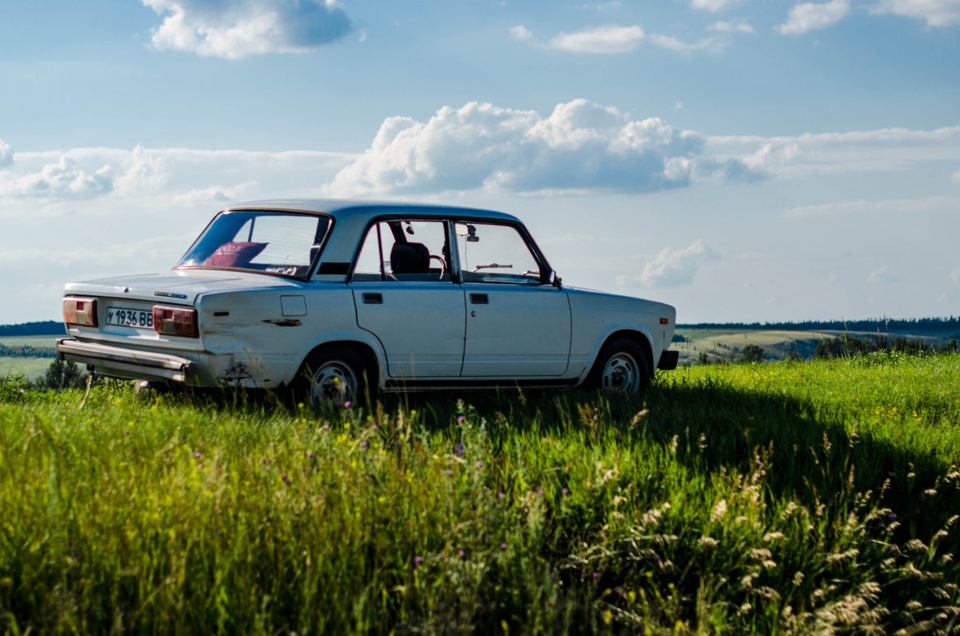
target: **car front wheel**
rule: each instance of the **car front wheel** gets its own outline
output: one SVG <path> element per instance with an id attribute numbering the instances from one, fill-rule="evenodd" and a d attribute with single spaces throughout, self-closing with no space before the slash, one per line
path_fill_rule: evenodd
<path id="1" fill-rule="evenodd" d="M 650 372 L 646 357 L 640 346 L 632 340 L 625 338 L 617 338 L 605 344 L 598 357 L 591 374 L 588 384 L 591 388 L 597 388 L 605 392 L 635 395 L 644 390 L 650 383 Z"/>
<path id="2" fill-rule="evenodd" d="M 362 382 L 364 378 L 364 364 L 356 353 L 345 347 L 334 345 L 319 348 L 312 353 L 303 364 L 298 377 L 297 397 L 315 409 L 342 407 L 348 403 L 356 402 L 358 397 L 362 395 Z"/>

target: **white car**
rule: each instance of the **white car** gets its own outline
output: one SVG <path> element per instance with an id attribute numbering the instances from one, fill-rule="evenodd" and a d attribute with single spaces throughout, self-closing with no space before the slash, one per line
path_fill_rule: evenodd
<path id="1" fill-rule="evenodd" d="M 62 308 L 69 338 L 58 341 L 58 356 L 106 376 L 206 387 L 294 388 L 313 405 L 349 401 L 369 392 L 497 386 L 585 386 L 630 393 L 641 392 L 657 369 L 675 369 L 678 353 L 668 349 L 675 327 L 675 308 L 662 303 L 565 287 L 518 218 L 504 213 L 456 207 L 354 201 L 274 200 L 244 203 L 219 212 L 170 273 L 104 279 L 66 284 Z"/>

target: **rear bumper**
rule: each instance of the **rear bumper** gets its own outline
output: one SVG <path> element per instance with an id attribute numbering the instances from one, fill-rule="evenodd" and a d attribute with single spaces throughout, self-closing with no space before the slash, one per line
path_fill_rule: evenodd
<path id="1" fill-rule="evenodd" d="M 181 382 L 187 382 L 191 374 L 192 360 L 175 355 L 131 349 L 89 342 L 82 342 L 73 338 L 59 340 L 57 344 L 58 358 L 89 366 L 101 374 L 121 378 Z"/>
<path id="2" fill-rule="evenodd" d="M 657 368 L 660 370 L 672 370 L 677 369 L 679 357 L 679 352 L 675 350 L 664 350 L 661 355 Z"/>

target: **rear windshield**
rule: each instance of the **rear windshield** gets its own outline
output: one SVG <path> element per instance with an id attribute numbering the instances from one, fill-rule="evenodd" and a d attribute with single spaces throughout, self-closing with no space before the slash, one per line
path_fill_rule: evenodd
<path id="1" fill-rule="evenodd" d="M 329 216 L 270 211 L 239 211 L 220 212 L 176 267 L 244 270 L 300 278 L 308 276 L 311 266 L 317 257 L 330 224 Z"/>

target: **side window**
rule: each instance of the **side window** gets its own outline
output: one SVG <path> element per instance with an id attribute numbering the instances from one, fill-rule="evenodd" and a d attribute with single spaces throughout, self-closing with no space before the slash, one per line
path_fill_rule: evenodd
<path id="1" fill-rule="evenodd" d="M 395 219 L 377 223 L 370 227 L 358 255 L 353 277 L 353 281 L 450 281 L 450 273 L 447 261 L 448 249 L 444 222 L 435 220 Z"/>
<path id="2" fill-rule="evenodd" d="M 540 284 L 540 266 L 523 237 L 514 226 L 478 223 L 456 223 L 456 234 L 460 268 L 464 282 L 484 282 L 526 284 Z"/>

